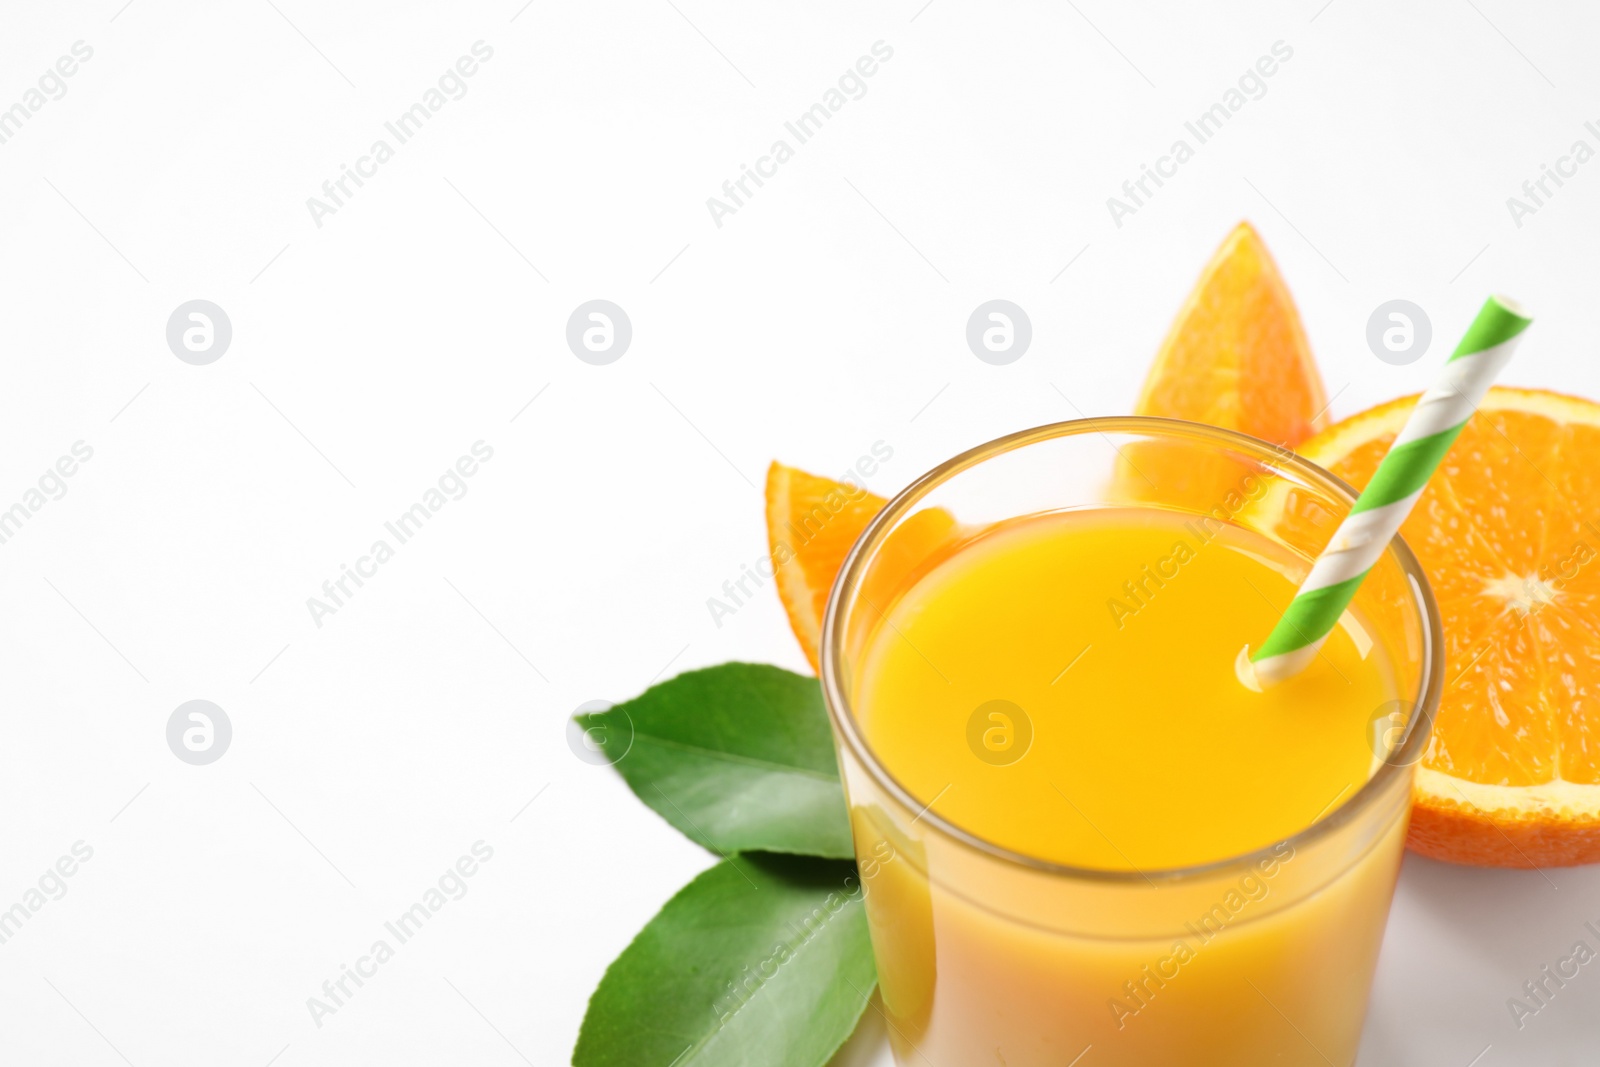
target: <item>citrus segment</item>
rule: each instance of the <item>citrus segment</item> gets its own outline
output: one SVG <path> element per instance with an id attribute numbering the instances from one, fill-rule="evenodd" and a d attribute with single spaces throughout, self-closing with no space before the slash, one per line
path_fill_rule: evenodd
<path id="1" fill-rule="evenodd" d="M 860 487 L 811 474 L 774 462 L 769 468 L 766 490 L 767 531 L 778 592 L 795 634 L 813 670 L 820 673 L 821 624 L 832 585 L 857 538 L 888 501 Z M 968 535 L 944 508 L 927 508 L 905 517 L 881 544 L 860 591 L 860 600 L 875 614 L 889 610 L 892 599 Z"/>
<path id="2" fill-rule="evenodd" d="M 766 485 L 766 513 L 768 541 L 776 576 L 776 586 L 794 633 L 814 671 L 818 669 L 822 619 L 831 585 L 849 551 L 864 528 L 888 501 L 861 488 L 818 476 L 774 462 L 769 467 Z"/>
<path id="3" fill-rule="evenodd" d="M 1240 431 L 1292 448 L 1326 424 L 1324 388 L 1291 295 L 1260 236 L 1244 221 L 1230 233 L 1204 270 L 1175 320 L 1146 379 L 1134 414 L 1181 418 Z"/>

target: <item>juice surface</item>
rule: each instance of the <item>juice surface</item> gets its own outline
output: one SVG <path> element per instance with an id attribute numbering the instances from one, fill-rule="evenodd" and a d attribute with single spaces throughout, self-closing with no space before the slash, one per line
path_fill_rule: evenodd
<path id="1" fill-rule="evenodd" d="M 855 703 L 869 745 L 894 778 L 947 821 L 987 841 L 1030 856 L 1079 867 L 1143 871 L 1201 864 L 1248 852 L 1286 838 L 1333 811 L 1366 781 L 1374 768 L 1372 719 L 1392 709 L 1399 694 L 1385 647 L 1357 616 L 1348 611 L 1309 670 L 1266 692 L 1252 692 L 1239 682 L 1234 663 L 1244 645 L 1265 639 L 1310 562 L 1246 529 L 1154 508 L 1099 508 L 1040 515 L 999 524 L 945 560 L 899 597 L 873 635 L 862 661 Z"/>

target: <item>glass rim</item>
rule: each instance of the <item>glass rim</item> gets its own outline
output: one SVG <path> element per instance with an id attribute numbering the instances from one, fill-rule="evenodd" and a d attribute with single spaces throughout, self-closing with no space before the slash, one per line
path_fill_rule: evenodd
<path id="1" fill-rule="evenodd" d="M 962 452 L 922 474 L 892 498 L 868 524 L 850 550 L 830 591 L 821 628 L 820 671 L 824 699 L 836 733 L 880 788 L 943 835 L 989 857 L 1032 872 L 1105 883 L 1148 884 L 1158 880 L 1172 882 L 1252 868 L 1259 862 L 1278 858 L 1275 850 L 1284 843 L 1297 849 L 1336 832 L 1373 808 L 1400 775 L 1410 774 L 1430 736 L 1443 685 L 1443 634 L 1438 608 L 1427 577 L 1413 551 L 1397 533 L 1385 550 L 1395 557 L 1409 583 L 1421 626 L 1421 668 L 1404 739 L 1356 791 L 1332 812 L 1286 838 L 1250 852 L 1183 867 L 1123 871 L 1061 864 L 1002 847 L 954 824 L 921 803 L 883 766 L 860 732 L 841 679 L 844 615 L 841 605 L 859 583 L 867 555 L 903 515 L 933 490 L 958 474 L 998 456 L 1038 442 L 1092 433 L 1129 432 L 1222 445 L 1271 462 L 1350 505 L 1359 493 L 1334 474 L 1289 449 L 1243 433 L 1179 419 L 1145 416 L 1104 416 L 1049 423 L 999 437 Z"/>

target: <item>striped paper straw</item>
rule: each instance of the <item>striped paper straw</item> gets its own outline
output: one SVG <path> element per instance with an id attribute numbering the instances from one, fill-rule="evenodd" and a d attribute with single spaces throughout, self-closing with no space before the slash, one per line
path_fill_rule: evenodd
<path id="1" fill-rule="evenodd" d="M 1266 641 L 1250 657 L 1258 686 L 1272 685 L 1301 671 L 1316 655 L 1346 607 L 1415 504 L 1427 482 L 1510 357 L 1531 319 L 1511 300 L 1493 295 L 1487 300 L 1433 386 L 1424 393 L 1363 492 L 1359 496 Z"/>

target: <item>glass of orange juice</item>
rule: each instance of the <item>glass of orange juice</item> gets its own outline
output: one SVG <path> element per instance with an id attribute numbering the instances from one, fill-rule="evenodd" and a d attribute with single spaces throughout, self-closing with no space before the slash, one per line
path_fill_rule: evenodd
<path id="1" fill-rule="evenodd" d="M 900 1065 L 1219 1067 L 1353 1064 L 1404 842 L 1412 781 L 1441 688 L 1441 633 L 1431 590 L 1413 555 L 1397 538 L 1376 567 L 1311 668 L 1264 693 L 1240 681 L 1243 649 L 1265 637 L 1356 494 L 1312 463 L 1241 434 L 1171 420 L 1113 417 L 1057 424 L 1015 434 L 960 455 L 915 482 L 884 509 L 858 541 L 834 588 L 823 628 L 822 673 L 842 766 L 889 1036 Z"/>

